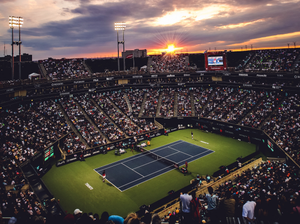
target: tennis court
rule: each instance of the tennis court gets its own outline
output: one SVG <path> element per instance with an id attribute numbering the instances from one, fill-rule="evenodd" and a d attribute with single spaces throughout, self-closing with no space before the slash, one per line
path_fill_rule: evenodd
<path id="1" fill-rule="evenodd" d="M 163 146 L 149 151 L 151 152 L 151 154 L 147 152 L 136 155 L 129 158 L 124 159 L 111 164 L 94 169 L 100 176 L 105 169 L 107 180 L 118 189 L 121 191 L 124 191 L 130 188 L 149 180 L 174 169 L 175 169 L 175 163 L 181 166 L 186 162 L 190 162 L 205 156 L 209 154 L 214 152 L 214 151 L 180 140 Z M 152 153 L 158 156 L 157 158 Z"/>

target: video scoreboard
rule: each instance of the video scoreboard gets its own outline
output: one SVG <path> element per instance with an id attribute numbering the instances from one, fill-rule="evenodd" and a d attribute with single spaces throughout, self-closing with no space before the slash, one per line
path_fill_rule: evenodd
<path id="1" fill-rule="evenodd" d="M 44 151 L 44 161 L 46 161 L 50 158 L 54 156 L 54 146 L 52 146 L 50 147 Z"/>

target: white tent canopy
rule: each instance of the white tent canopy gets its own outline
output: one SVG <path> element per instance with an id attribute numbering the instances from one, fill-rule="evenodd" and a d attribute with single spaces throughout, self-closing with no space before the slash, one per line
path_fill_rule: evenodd
<path id="1" fill-rule="evenodd" d="M 39 74 L 35 73 L 31 73 L 28 77 L 30 80 L 34 78 L 39 78 L 42 76 Z"/>

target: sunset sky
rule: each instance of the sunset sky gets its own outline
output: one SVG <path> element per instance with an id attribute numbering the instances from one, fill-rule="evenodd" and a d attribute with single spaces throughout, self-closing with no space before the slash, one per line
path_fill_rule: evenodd
<path id="1" fill-rule="evenodd" d="M 80 57 L 84 58 L 111 57 L 117 55 L 117 36 L 114 26 L 114 22 L 126 22 L 127 26 L 125 32 L 125 50 L 140 49 L 147 49 L 148 54 L 159 53 L 170 44 L 174 44 L 177 52 L 202 52 L 206 50 L 237 50 L 252 48 L 286 48 L 288 44 L 292 47 L 300 45 L 300 1 L 294 0 L 213 0 L 209 1 L 189 0 L 156 0 L 148 1 L 126 0 L 0 0 L 0 57 L 4 56 L 4 45 L 6 55 L 11 55 L 11 30 L 8 23 L 9 16 L 19 16 L 24 18 L 24 24 L 21 29 L 22 47 L 22 53 L 32 54 L 34 60 L 50 58 L 69 58 Z M 18 28 L 14 30 L 15 41 L 18 41 Z M 15 46 L 15 56 L 19 51 Z"/>

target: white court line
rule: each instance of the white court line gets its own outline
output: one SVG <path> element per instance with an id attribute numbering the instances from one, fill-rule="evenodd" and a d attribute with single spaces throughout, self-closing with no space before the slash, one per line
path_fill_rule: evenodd
<path id="1" fill-rule="evenodd" d="M 168 166 L 164 168 L 157 171 L 151 173 L 143 177 L 144 178 L 146 178 L 146 177 L 156 173 L 160 171 L 164 170 L 171 167 L 172 166 Z M 143 179 L 141 178 L 137 178 L 139 179 L 136 179 L 121 186 L 120 187 L 120 188 L 129 184 L 138 180 Z M 161 174 L 153 177 L 153 178 L 147 179 L 144 181 L 139 183 L 139 184 L 144 182 L 159 176 L 165 173 L 167 172 L 165 172 Z M 174 169 L 176 168 L 172 168 L 170 171 Z M 133 187 L 137 185 L 139 185 L 137 184 L 133 186 Z"/>
<path id="2" fill-rule="evenodd" d="M 109 169 L 118 165 L 122 164 L 124 161 L 124 159 L 126 163 L 131 161 L 134 160 L 138 159 L 138 158 L 146 156 L 145 154 L 141 153 L 136 155 L 135 155 L 132 157 L 127 158 L 117 161 L 110 165 L 107 165 L 93 169 L 97 172 L 96 169 L 101 168 L 102 171 L 103 168 L 101 167 L 105 167 L 105 169 Z M 181 142 L 178 142 L 183 140 L 179 140 L 177 141 L 164 146 L 163 146 L 150 150 L 147 151 L 151 151 L 153 150 L 159 151 L 165 148 L 170 147 L 168 145 L 175 145 L 180 143 Z M 154 151 L 152 152 L 156 153 Z M 158 149 L 160 150 L 155 150 Z"/>
<path id="3" fill-rule="evenodd" d="M 143 177 L 145 177 L 143 175 L 133 169 L 129 167 L 123 163 L 121 164 L 123 165 L 128 168 L 128 169 L 133 171 L 139 175 Z"/>
<path id="4" fill-rule="evenodd" d="M 199 142 L 206 144 L 210 144 L 209 143 L 202 141 Z"/>
<path id="5" fill-rule="evenodd" d="M 146 179 L 144 181 L 140 182 L 137 184 L 124 190 L 124 191 L 136 186 L 143 183 L 155 178 L 171 171 L 175 169 L 176 168 L 174 168 L 169 171 L 163 173 L 159 175 L 153 177 L 149 179 L 146 178 L 148 176 L 163 170 L 167 168 L 169 167 L 167 167 L 162 169 L 161 169 L 157 171 L 147 175 L 145 177 Z M 139 179 L 143 179 L 141 178 L 140 178 L 138 179 L 137 179 L 128 183 L 124 184 L 125 185 L 120 186 L 120 188 L 127 185 L 131 183 L 139 180 Z M 207 150 L 199 154 L 197 154 L 195 155 L 200 155 L 209 151 L 211 151 L 212 154 L 214 151 L 207 149 Z M 202 158 L 201 156 L 200 158 L 196 158 L 193 160 L 189 161 L 189 163 L 201 158 Z M 187 159 L 183 160 L 177 163 L 179 163 L 185 161 L 187 161 L 185 160 Z M 122 190 L 119 191 L 123 192 Z"/>
<path id="6" fill-rule="evenodd" d="M 85 183 L 85 187 L 86 186 L 91 190 L 93 190 L 93 188 L 89 183 Z"/>
<path id="7" fill-rule="evenodd" d="M 171 143 L 167 145 L 158 147 L 159 148 L 152 149 L 155 154 L 154 150 L 157 151 L 161 151 L 161 150 L 166 148 L 170 148 L 178 152 L 183 153 L 191 157 L 195 157 L 204 153 L 211 151 L 212 154 L 214 151 L 195 144 L 181 140 L 178 140 L 178 141 Z M 200 153 L 192 156 L 186 153 L 180 151 L 169 146 L 172 145 L 176 145 L 182 143 L 184 143 L 196 146 L 206 150 L 206 151 Z M 172 166 L 168 166 L 164 168 L 154 172 L 145 176 L 144 176 L 140 174 L 143 177 L 136 179 L 133 181 L 127 183 L 119 187 L 117 187 L 109 181 L 107 180 L 110 184 L 117 188 L 119 191 L 123 192 L 120 188 L 127 185 L 140 179 L 145 178 L 145 181 L 143 181 L 129 188 L 125 189 L 126 190 L 127 190 L 140 184 L 159 176 L 168 172 L 170 172 L 168 171 L 161 174 L 153 177 L 149 179 L 147 179 L 147 176 L 149 176 L 163 170 L 171 167 Z M 103 168 L 99 167 L 93 170 L 101 176 L 101 174 L 95 170 L 100 168 L 103 169 L 108 169 L 116 166 L 122 164 L 122 166 L 125 159 L 126 161 L 124 162 L 128 162 L 139 158 L 144 156 L 148 156 L 141 153 L 134 156 L 130 159 L 131 158 L 125 158 L 119 161 L 114 162 L 111 166 L 101 166 L 105 168 Z M 190 161 L 188 162 L 192 162 L 200 158 L 194 158 L 196 159 Z M 179 163 L 187 160 L 185 159 L 177 163 Z M 154 162 L 158 160 L 155 160 L 152 162 L 146 164 L 149 164 Z M 171 171 L 175 169 L 176 168 L 174 168 L 170 170 Z M 177 154 L 175 153 L 174 153 L 170 155 Z"/>
<path id="8" fill-rule="evenodd" d="M 115 185 L 106 178 L 107 183 L 108 182 L 116 188 L 121 192 L 124 192 L 121 190 Z M 98 175 L 102 177 L 103 176 L 99 173 L 94 169 L 94 170 Z M 101 181 L 102 181 L 102 180 L 101 179 Z"/>
<path id="9" fill-rule="evenodd" d="M 171 147 L 168 147 L 174 150 L 183 154 L 185 154 L 191 157 L 192 157 L 194 156 L 187 153 L 183 152 Z"/>

